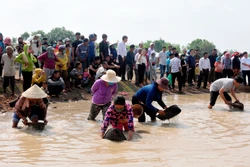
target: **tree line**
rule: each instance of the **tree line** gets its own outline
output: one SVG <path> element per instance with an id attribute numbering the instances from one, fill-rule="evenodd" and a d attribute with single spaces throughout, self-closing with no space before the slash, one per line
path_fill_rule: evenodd
<path id="1" fill-rule="evenodd" d="M 217 48 L 216 47 L 213 43 L 205 39 L 196 39 L 192 41 L 186 46 L 180 46 L 180 44 L 171 43 L 164 40 L 160 38 L 161 39 L 155 40 L 151 40 L 145 41 L 143 42 L 144 46 L 144 47 L 148 48 L 152 42 L 156 45 L 155 46 L 154 48 L 156 52 L 160 52 L 161 51 L 163 46 L 165 46 L 167 47 L 171 45 L 171 46 L 175 47 L 178 52 L 181 53 L 184 48 L 188 50 L 193 49 L 198 49 L 199 53 L 201 54 L 205 52 L 211 53 L 213 49 Z M 68 30 L 64 27 L 56 27 L 58 28 L 53 28 L 50 32 L 46 33 L 42 30 L 38 30 L 30 33 L 26 32 L 24 32 L 21 36 L 24 40 L 24 41 L 28 39 L 30 37 L 35 35 L 36 34 L 40 34 L 42 39 L 47 36 L 49 44 L 52 43 L 56 42 L 59 39 L 63 39 L 68 38 L 72 41 L 76 40 L 75 39 L 75 35 L 73 31 Z M 18 38 L 12 38 L 13 43 L 16 43 L 17 39 Z M 134 44 L 137 46 L 138 46 L 138 44 Z M 229 51 L 232 52 L 234 51 Z"/>

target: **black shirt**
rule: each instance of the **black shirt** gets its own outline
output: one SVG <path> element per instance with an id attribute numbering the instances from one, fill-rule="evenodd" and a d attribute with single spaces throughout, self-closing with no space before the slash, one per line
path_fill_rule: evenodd
<path id="1" fill-rule="evenodd" d="M 211 55 L 209 56 L 208 57 L 209 61 L 210 59 L 210 63 L 211 67 L 216 67 L 214 65 L 216 61 L 217 55 Z"/>
<path id="2" fill-rule="evenodd" d="M 99 43 L 99 51 L 100 55 L 99 55 L 100 57 L 102 52 L 104 57 L 104 58 L 109 55 L 108 48 L 108 43 L 103 41 Z"/>
<path id="3" fill-rule="evenodd" d="M 240 60 L 236 55 L 233 59 L 232 63 L 233 67 L 233 69 L 240 69 L 240 64 L 241 64 Z"/>
<path id="4" fill-rule="evenodd" d="M 76 50 L 78 45 L 82 43 L 83 42 L 79 40 L 75 40 L 72 44 L 72 47 L 74 47 L 74 52 L 76 55 Z"/>
<path id="5" fill-rule="evenodd" d="M 92 68 L 96 70 L 97 68 L 98 70 L 99 64 L 92 63 L 91 66 L 92 64 Z M 91 76 L 95 76 L 96 74 L 97 73 L 89 69 L 89 73 Z"/>

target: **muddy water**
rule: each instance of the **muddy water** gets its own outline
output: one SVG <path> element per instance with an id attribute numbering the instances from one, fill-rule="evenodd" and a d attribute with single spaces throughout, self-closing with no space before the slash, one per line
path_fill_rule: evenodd
<path id="1" fill-rule="evenodd" d="M 23 128 L 19 130 L 11 129 L 11 113 L 7 113 L 0 116 L 0 166 L 23 166 L 27 167 L 32 166 L 105 166 L 166 166 L 177 167 L 181 166 L 190 167 L 198 166 L 207 167 L 218 166 L 237 167 L 250 166 L 249 152 L 250 148 L 250 105 L 248 104 L 249 94 L 239 94 L 240 98 L 245 105 L 245 112 L 229 112 L 227 107 L 223 104 L 220 98 L 213 110 L 207 110 L 207 106 L 209 95 L 175 96 L 163 97 L 167 104 L 178 104 L 182 109 L 182 113 L 176 118 L 170 122 L 164 122 L 158 121 L 155 123 L 148 122 L 144 124 L 135 123 L 135 127 L 137 131 L 132 142 L 128 142 L 116 143 L 105 140 L 100 140 L 99 133 L 101 122 L 101 115 L 97 116 L 99 121 L 95 122 L 88 122 L 86 119 L 88 114 L 90 102 L 77 102 L 56 104 L 52 104 L 49 109 L 48 116 L 49 123 L 43 132 L 37 132 L 20 124 Z"/>

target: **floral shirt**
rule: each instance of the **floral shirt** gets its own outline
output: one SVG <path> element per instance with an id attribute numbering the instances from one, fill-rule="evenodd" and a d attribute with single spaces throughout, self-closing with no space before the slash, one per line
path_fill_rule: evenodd
<path id="1" fill-rule="evenodd" d="M 104 134 L 107 129 L 110 123 L 114 128 L 119 126 L 124 119 L 127 119 L 128 121 L 128 130 L 134 131 L 134 127 L 133 118 L 132 108 L 131 105 L 127 104 L 126 103 L 125 108 L 122 112 L 116 112 L 115 110 L 115 106 L 113 105 L 110 106 L 106 112 L 105 116 L 101 129 L 102 133 Z"/>

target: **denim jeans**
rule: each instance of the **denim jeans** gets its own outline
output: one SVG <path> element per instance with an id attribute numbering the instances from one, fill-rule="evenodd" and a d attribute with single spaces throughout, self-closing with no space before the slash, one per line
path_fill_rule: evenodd
<path id="1" fill-rule="evenodd" d="M 166 65 L 161 65 L 160 63 L 160 78 L 164 77 L 164 76 L 166 69 Z"/>

